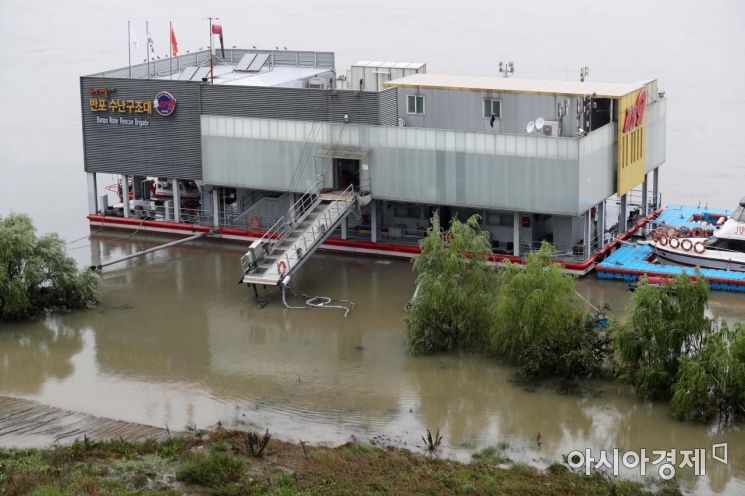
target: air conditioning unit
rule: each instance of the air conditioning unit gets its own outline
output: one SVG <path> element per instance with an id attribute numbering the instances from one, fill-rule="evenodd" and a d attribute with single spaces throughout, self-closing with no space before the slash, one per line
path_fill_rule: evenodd
<path id="1" fill-rule="evenodd" d="M 323 89 L 327 88 L 327 82 L 324 80 L 320 78 L 311 78 L 308 82 L 308 88 L 319 89 Z"/>
<path id="2" fill-rule="evenodd" d="M 542 132 L 544 136 L 559 137 L 561 133 L 561 129 L 559 121 L 544 121 L 544 124 L 542 128 Z"/>
<path id="3" fill-rule="evenodd" d="M 404 118 L 399 118 L 398 121 L 398 127 L 405 127 L 406 123 Z"/>

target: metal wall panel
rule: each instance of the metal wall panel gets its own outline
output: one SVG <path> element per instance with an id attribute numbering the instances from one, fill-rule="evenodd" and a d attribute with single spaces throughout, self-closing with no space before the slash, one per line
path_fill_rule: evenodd
<path id="1" fill-rule="evenodd" d="M 114 173 L 149 176 L 162 176 L 189 179 L 200 178 L 202 174 L 201 163 L 199 90 L 201 85 L 188 81 L 164 80 L 134 80 L 109 78 L 81 77 L 81 100 L 84 160 L 86 172 Z M 103 98 L 103 95 L 91 94 L 91 87 L 108 88 L 111 93 L 108 99 L 139 100 L 152 102 L 160 91 L 169 91 L 177 101 L 175 111 L 169 116 L 160 116 L 153 110 L 152 114 L 109 111 L 91 111 L 90 102 L 91 98 Z M 98 121 L 111 117 L 118 117 L 146 119 L 149 124 L 145 127 L 104 123 Z"/>
<path id="2" fill-rule="evenodd" d="M 616 123 L 610 123 L 600 128 L 595 130 L 579 140 L 579 191 L 577 215 L 580 215 L 615 193 L 616 179 L 616 159 L 614 143 L 616 130 Z"/>
<path id="3" fill-rule="evenodd" d="M 398 88 L 398 102 L 399 116 L 404 119 L 407 127 L 419 127 L 439 129 L 453 129 L 494 133 L 524 134 L 527 123 L 541 117 L 548 121 L 557 121 L 557 104 L 565 100 L 566 96 L 535 95 L 511 93 L 405 88 Z M 562 123 L 562 136 L 571 137 L 576 136 L 576 102 L 570 98 L 570 107 Z M 501 100 L 501 118 L 495 120 L 494 127 L 490 127 L 490 119 L 483 117 L 483 107 L 485 99 Z M 420 95 L 425 97 L 425 114 L 409 114 L 407 108 L 407 95 Z"/>
<path id="4" fill-rule="evenodd" d="M 388 200 L 567 215 L 578 215 L 580 185 L 578 139 L 501 135 L 397 127 L 236 118 L 204 115 L 201 120 L 205 183 L 263 189 L 286 190 L 296 170 L 301 170 L 302 182 L 292 190 L 299 191 L 311 184 L 319 173 L 330 179 L 330 160 L 316 158 L 316 150 L 322 146 L 357 146 L 371 149 L 368 159 L 373 197 Z"/>
<path id="5" fill-rule="evenodd" d="M 391 126 L 398 126 L 398 120 L 397 88 L 390 88 L 378 93 L 378 123 L 382 125 Z"/>
<path id="6" fill-rule="evenodd" d="M 214 115 L 319 121 L 343 122 L 346 114 L 350 123 L 363 124 L 379 124 L 378 92 L 360 92 L 348 90 L 333 90 L 294 88 L 253 87 L 222 85 L 202 85 L 202 110 L 204 114 Z M 387 122 L 391 122 L 390 109 L 384 116 Z"/>
<path id="7" fill-rule="evenodd" d="M 647 158 L 645 164 L 645 174 L 661 165 L 666 161 L 666 104 L 667 100 L 664 98 L 659 98 L 656 102 L 649 104 L 646 109 L 646 129 L 645 136 L 646 142 Z"/>

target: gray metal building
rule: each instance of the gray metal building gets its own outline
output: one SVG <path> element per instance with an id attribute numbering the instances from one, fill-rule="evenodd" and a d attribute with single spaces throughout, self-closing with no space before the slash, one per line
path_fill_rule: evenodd
<path id="1" fill-rule="evenodd" d="M 174 182 L 192 180 L 199 186 L 201 198 L 192 220 L 222 226 L 267 226 L 295 196 L 317 185 L 330 191 L 352 184 L 371 193 L 373 199 L 357 220 L 345 220 L 338 236 L 343 240 L 355 238 L 381 244 L 415 244 L 425 232 L 434 209 L 446 220 L 479 212 L 498 252 L 519 255 L 545 239 L 554 243 L 563 259 L 583 259 L 627 225 L 630 204 L 637 204 L 642 216 L 658 199 L 658 168 L 665 160 L 666 103 L 654 80 L 636 83 L 599 83 L 430 75 L 423 64 L 386 64 L 392 70 L 386 76 L 376 63 L 361 63 L 349 73 L 361 75 L 362 89 L 342 89 L 334 68 L 334 53 L 248 50 L 226 50 L 225 58 L 217 58 L 213 80 L 209 73 L 208 51 L 81 77 L 85 169 L 89 174 L 90 214 L 113 214 L 99 199 L 95 172 L 123 175 L 123 184 L 142 182 L 147 177 L 166 178 Z M 173 211 L 162 219 L 184 222 L 179 188 L 173 189 Z M 121 216 L 134 216 L 130 202 L 121 203 Z M 134 188 L 134 201 L 148 196 Z M 404 77 L 391 79 L 394 69 Z M 647 178 L 652 173 L 651 194 Z"/>

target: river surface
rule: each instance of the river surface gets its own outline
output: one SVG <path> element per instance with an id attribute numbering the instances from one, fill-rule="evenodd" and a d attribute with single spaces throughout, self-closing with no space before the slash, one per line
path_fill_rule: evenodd
<path id="1" fill-rule="evenodd" d="M 511 459 L 543 465 L 574 449 L 708 449 L 714 442 L 729 442 L 729 465 L 709 461 L 705 479 L 683 473 L 682 485 L 695 493 L 738 494 L 745 493 L 745 433 L 742 429 L 692 425 L 671 421 L 667 405 L 639 402 L 624 388 L 605 383 L 587 384 L 582 394 L 562 395 L 553 387 L 527 388 L 513 382 L 515 370 L 475 355 L 411 357 L 405 353 L 403 306 L 415 289 L 409 262 L 330 255 L 314 256 L 292 283 L 298 291 L 352 300 L 356 305 L 346 319 L 340 310 L 287 310 L 273 290 L 261 295 L 269 304 L 261 308 L 245 286 L 238 286 L 240 247 L 203 242 L 160 252 L 106 269 L 101 286 L 105 303 L 97 309 L 21 324 L 2 324 L 0 335 L 0 394 L 22 397 L 80 412 L 178 429 L 188 425 L 207 426 L 219 421 L 265 427 L 284 439 L 339 443 L 354 437 L 416 447 L 425 429 L 441 429 L 447 453 L 465 460 L 475 450 L 504 441 Z M 80 126 L 79 75 L 127 65 L 126 20 L 132 19 L 143 51 L 145 18 L 149 19 L 157 53 L 167 51 L 168 20 L 173 19 L 182 52 L 206 45 L 204 15 L 222 16 L 227 45 L 336 50 L 339 71 L 356 60 L 423 61 L 431 73 L 494 74 L 499 61 L 515 60 L 516 76 L 573 79 L 581 65 L 590 65 L 592 80 L 629 81 L 657 77 L 668 98 L 667 163 L 661 170 L 663 201 L 733 207 L 743 194 L 745 151 L 740 137 L 745 106 L 745 44 L 742 34 L 745 4 L 738 1 L 687 2 L 630 0 L 617 5 L 597 1 L 467 2 L 409 1 L 341 2 L 325 0 L 251 4 L 227 0 L 209 10 L 197 3 L 178 1 L 111 3 L 1 0 L 0 5 L 0 44 L 4 47 L 0 97 L 3 125 L 0 134 L 0 216 L 13 211 L 30 213 L 41 232 L 57 231 L 69 243 L 70 252 L 82 266 L 159 244 L 163 239 L 93 232 L 89 238 Z M 586 278 L 578 282 L 579 291 L 596 305 L 609 304 L 614 315 L 622 318 L 630 298 L 624 284 Z M 745 320 L 745 298 L 736 294 L 713 293 L 711 314 L 731 320 Z M 114 182 L 102 174 L 99 185 Z"/>

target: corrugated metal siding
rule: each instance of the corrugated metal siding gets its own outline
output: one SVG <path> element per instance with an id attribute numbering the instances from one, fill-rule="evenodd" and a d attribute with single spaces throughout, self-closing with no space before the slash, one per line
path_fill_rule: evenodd
<path id="1" fill-rule="evenodd" d="M 89 172 L 122 173 L 136 175 L 176 177 L 183 179 L 202 178 L 199 91 L 201 85 L 186 81 L 163 81 L 81 77 L 81 104 L 85 171 Z M 159 91 L 168 91 L 175 97 L 177 104 L 173 114 L 166 117 L 158 115 L 153 111 L 153 115 L 110 112 L 94 112 L 90 110 L 90 98 L 99 96 L 90 94 L 90 88 L 96 86 L 116 90 L 114 98 L 152 101 Z M 133 126 L 98 124 L 96 118 L 109 116 L 148 118 L 149 126 L 142 128 Z"/>
<path id="2" fill-rule="evenodd" d="M 344 115 L 348 115 L 350 124 L 378 124 L 378 92 L 360 92 L 348 90 L 339 90 L 335 91 L 316 89 L 291 88 L 252 87 L 221 85 L 202 85 L 202 113 L 210 115 L 316 121 L 344 122 Z"/>
<path id="3" fill-rule="evenodd" d="M 398 126 L 398 119 L 397 88 L 390 88 L 378 93 L 378 123 L 382 125 L 394 126 Z"/>

